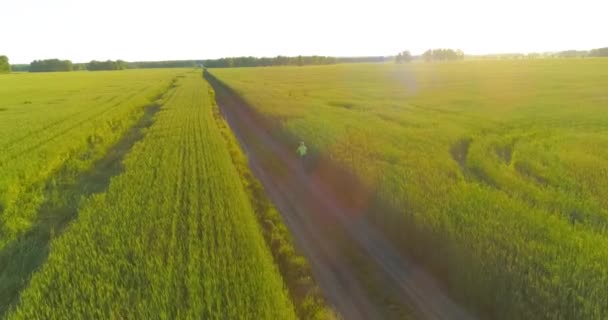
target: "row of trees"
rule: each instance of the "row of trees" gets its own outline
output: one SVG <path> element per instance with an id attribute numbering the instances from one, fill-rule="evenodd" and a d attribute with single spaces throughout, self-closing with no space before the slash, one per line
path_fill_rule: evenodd
<path id="1" fill-rule="evenodd" d="M 12 64 L 11 67 L 11 71 L 14 72 L 28 72 L 30 67 L 30 65 L 28 64 Z"/>
<path id="2" fill-rule="evenodd" d="M 98 61 L 94 60 L 86 64 L 86 69 L 90 71 L 109 70 L 120 70 L 127 69 L 128 65 L 127 62 L 121 60 L 111 61 L 113 60 L 102 61 Z"/>
<path id="3" fill-rule="evenodd" d="M 382 62 L 386 61 L 388 57 L 380 56 L 352 57 L 303 56 L 292 57 L 282 56 L 271 58 L 239 57 L 204 60 L 180 60 L 127 62 L 122 60 L 92 61 L 88 63 L 73 63 L 68 60 L 49 59 L 47 60 L 37 60 L 29 64 L 17 64 L 12 66 L 13 71 L 22 72 L 29 72 L 75 71 L 86 70 L 92 71 L 105 70 L 115 70 L 149 68 L 193 68 L 203 66 L 214 68 L 241 67 L 271 66 L 290 65 L 317 65 L 341 63 Z"/>
<path id="4" fill-rule="evenodd" d="M 9 63 L 8 57 L 4 55 L 0 55 L 0 73 L 7 73 L 11 71 L 11 67 Z"/>
<path id="5" fill-rule="evenodd" d="M 205 67 L 214 68 L 248 67 L 271 66 L 296 65 L 296 66 L 311 65 L 324 65 L 337 63 L 337 58 L 325 56 L 297 56 L 295 57 L 279 56 L 271 58 L 267 57 L 259 58 L 249 56 L 251 57 L 234 57 L 206 60 L 203 63 Z"/>
<path id="6" fill-rule="evenodd" d="M 384 62 L 391 59 L 389 58 L 391 57 L 379 56 L 364 56 L 362 57 L 337 57 L 336 59 L 336 63 L 365 63 Z"/>
<path id="7" fill-rule="evenodd" d="M 12 66 L 14 71 L 27 72 L 45 72 L 68 71 L 76 71 L 87 70 L 91 71 L 110 70 L 139 69 L 137 68 L 192 68 L 202 65 L 202 60 L 161 61 L 137 62 L 128 62 L 121 60 L 115 60 L 98 61 L 94 60 L 88 63 L 73 63 L 68 60 L 48 59 L 46 60 L 36 60 L 29 64 L 21 64 Z"/>
<path id="8" fill-rule="evenodd" d="M 556 52 L 534 52 L 525 54 L 521 53 L 494 54 L 490 54 L 481 56 L 477 56 L 476 58 L 481 59 L 539 59 L 562 58 L 577 58 L 600 57 L 608 57 L 608 47 L 604 48 L 600 48 L 589 50 L 568 50 Z"/>
<path id="9" fill-rule="evenodd" d="M 82 63 L 74 64 L 69 60 L 50 59 L 44 60 L 35 60 L 30 64 L 12 65 L 12 71 L 48 72 L 81 70 L 97 71 L 102 70 L 117 70 L 143 68 L 191 68 L 203 65 L 210 68 L 250 67 L 294 65 L 300 66 L 307 65 L 323 65 L 341 63 L 372 62 L 384 62 L 387 58 L 382 56 L 372 57 L 340 57 L 318 56 L 298 56 L 294 57 L 278 56 L 273 58 L 265 57 L 261 58 L 251 57 L 233 57 L 217 59 L 203 60 L 148 61 L 136 62 L 127 62 L 122 60 L 92 61 L 88 63 Z M 608 47 L 583 51 L 571 50 L 553 53 L 512 54 L 480 56 L 480 58 L 496 58 L 500 59 L 509 58 L 515 59 L 520 58 L 571 57 L 608 57 Z M 464 54 L 461 50 L 445 49 L 428 49 L 420 57 L 426 61 L 443 61 L 464 60 Z M 414 59 L 410 52 L 406 50 L 397 54 L 395 58 L 395 63 L 407 63 Z M 11 66 L 6 56 L 0 56 L 0 73 L 11 72 Z"/>
<path id="10" fill-rule="evenodd" d="M 429 49 L 420 56 L 415 58 L 423 58 L 426 62 L 435 61 L 443 61 L 464 60 L 464 54 L 461 50 L 445 49 Z M 405 50 L 406 51 L 399 52 L 395 57 L 395 61 L 397 64 L 406 63 L 412 61 L 414 58 L 409 51 Z"/>
<path id="11" fill-rule="evenodd" d="M 608 47 L 604 47 L 604 48 L 593 49 L 589 51 L 589 56 L 592 57 L 608 57 Z"/>
<path id="12" fill-rule="evenodd" d="M 73 71 L 73 65 L 70 60 L 49 59 L 45 60 L 34 60 L 30 65 L 29 72 L 52 72 L 69 71 Z"/>
<path id="13" fill-rule="evenodd" d="M 44 72 L 67 71 L 76 71 L 87 70 L 91 71 L 112 70 L 137 69 L 140 68 L 193 68 L 201 65 L 203 61 L 197 60 L 169 61 L 132 62 L 128 62 L 121 60 L 114 60 L 98 61 L 94 60 L 88 63 L 73 63 L 68 60 L 49 59 L 47 60 L 36 60 L 29 64 L 21 64 L 12 66 L 14 71 L 27 72 Z"/>
<path id="14" fill-rule="evenodd" d="M 146 68 L 193 68 L 201 65 L 203 60 L 168 60 L 166 61 L 149 61 L 131 62 L 127 62 L 127 68 L 131 69 Z"/>
<path id="15" fill-rule="evenodd" d="M 397 55 L 395 58 L 395 62 L 399 64 L 402 63 L 406 62 L 410 62 L 413 58 L 410 52 L 406 50 L 397 54 Z"/>
<path id="16" fill-rule="evenodd" d="M 432 61 L 443 61 L 464 60 L 464 54 L 461 50 L 445 49 L 429 49 L 422 54 L 422 58 L 427 62 Z"/>
<path id="17" fill-rule="evenodd" d="M 608 57 L 608 46 L 603 48 L 598 48 L 590 50 L 568 50 L 556 52 L 533 52 L 525 54 L 523 53 L 513 53 L 493 54 L 489 54 L 485 55 L 475 56 L 476 59 L 499 59 L 504 60 L 515 59 L 513 60 L 522 59 L 539 59 L 562 58 L 576 58 L 599 57 Z"/>
<path id="18" fill-rule="evenodd" d="M 569 50 L 557 52 L 530 53 L 525 55 L 521 54 L 520 56 L 524 58 L 532 59 L 539 58 L 575 58 L 598 57 L 608 57 L 608 47 L 603 48 L 599 48 L 590 50 Z"/>
<path id="19" fill-rule="evenodd" d="M 529 54 L 519 53 L 492 54 L 475 56 L 476 59 L 532 59 L 555 58 L 574 58 L 597 57 L 608 57 L 608 47 L 587 50 L 569 50 L 557 52 L 527 53 Z M 464 60 L 464 54 L 461 50 L 443 49 L 430 49 L 423 53 L 420 57 L 426 61 L 460 60 Z M 394 59 L 397 64 L 407 62 L 419 58 L 419 56 L 413 57 L 409 51 L 404 51 L 397 54 Z"/>

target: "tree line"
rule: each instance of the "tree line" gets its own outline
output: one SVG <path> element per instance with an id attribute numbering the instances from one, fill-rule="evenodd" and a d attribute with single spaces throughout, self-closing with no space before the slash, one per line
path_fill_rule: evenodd
<path id="1" fill-rule="evenodd" d="M 365 63 L 384 62 L 391 59 L 389 58 L 391 57 L 381 56 L 364 56 L 362 57 L 337 57 L 336 59 L 336 63 Z"/>
<path id="2" fill-rule="evenodd" d="M 579 58 L 588 57 L 608 57 L 608 46 L 603 48 L 598 48 L 587 51 L 585 50 L 570 50 L 558 52 L 556 53 L 538 54 L 536 55 L 541 55 L 550 57 L 569 58 L 575 57 Z"/>
<path id="3" fill-rule="evenodd" d="M 556 52 L 533 52 L 525 54 L 521 53 L 490 54 L 478 56 L 475 56 L 476 59 L 536 59 L 559 58 L 583 58 L 604 57 L 608 57 L 608 46 L 603 48 L 598 48 L 590 50 L 568 50 Z"/>
<path id="4" fill-rule="evenodd" d="M 40 60 L 35 60 L 29 64 L 20 64 L 10 65 L 8 57 L 0 54 L 0 73 L 17 72 L 50 72 L 87 70 L 91 71 L 108 70 L 138 69 L 143 68 L 193 68 L 202 66 L 212 68 L 250 67 L 269 66 L 282 66 L 291 65 L 295 66 L 314 65 L 324 65 L 342 63 L 383 62 L 393 58 L 389 56 L 349 57 L 309 56 L 298 56 L 290 57 L 286 56 L 268 57 L 233 57 L 203 60 L 181 60 L 128 62 L 121 60 L 91 61 L 87 63 L 73 63 L 69 60 L 52 59 Z M 481 59 L 516 59 L 592 57 L 608 57 L 608 47 L 589 50 L 570 50 L 550 53 L 510 54 L 495 54 L 475 57 Z M 447 49 L 429 49 L 420 56 L 414 56 L 407 50 L 398 53 L 393 59 L 397 63 L 406 63 L 416 59 L 423 59 L 428 62 L 435 61 L 441 61 L 464 60 L 464 54 L 461 50 Z"/>
<path id="5" fill-rule="evenodd" d="M 34 60 L 30 65 L 29 72 L 51 72 L 72 71 L 74 66 L 70 60 L 48 59 L 46 60 Z"/>
<path id="6" fill-rule="evenodd" d="M 461 50 L 447 49 L 429 49 L 419 56 L 414 56 L 407 50 L 398 53 L 394 58 L 395 63 L 400 64 L 409 62 L 415 59 L 423 59 L 427 62 L 436 61 L 443 61 L 464 60 L 464 54 Z"/>
<path id="7" fill-rule="evenodd" d="M 422 54 L 422 58 L 427 62 L 432 61 L 445 61 L 464 60 L 464 54 L 461 50 L 445 49 L 429 49 Z"/>
<path id="8" fill-rule="evenodd" d="M 87 63 L 73 63 L 69 60 L 49 59 L 44 60 L 36 60 L 29 64 L 17 64 L 12 66 L 13 71 L 22 72 L 49 72 L 72 71 L 77 71 L 86 70 L 91 71 L 116 70 L 150 68 L 193 68 L 202 65 L 202 60 L 158 61 L 127 62 L 122 60 L 113 60 L 99 61 L 93 60 Z"/>
<path id="9" fill-rule="evenodd" d="M 294 66 L 313 65 L 321 65 L 334 64 L 338 61 L 335 57 L 321 56 L 303 56 L 289 57 L 285 56 L 269 57 L 265 57 L 259 58 L 250 56 L 248 57 L 233 57 L 205 60 L 203 63 L 204 66 L 210 68 L 221 68 L 244 67 L 275 66 L 294 65 Z"/>
<path id="10" fill-rule="evenodd" d="M 8 57 L 4 55 L 0 55 L 0 73 L 7 73 L 11 71 L 11 67 L 9 63 Z"/>
<path id="11" fill-rule="evenodd" d="M 147 61 L 131 62 L 127 62 L 127 68 L 131 69 L 148 68 L 193 68 L 197 67 L 201 65 L 203 61 L 201 60 L 169 60 L 165 61 Z"/>
<path id="12" fill-rule="evenodd" d="M 406 62 L 410 62 L 413 58 L 410 52 L 406 50 L 405 51 L 398 53 L 395 58 L 395 62 L 399 64 L 402 63 Z"/>
<path id="13" fill-rule="evenodd" d="M 118 60 L 114 61 L 110 60 L 104 61 L 96 61 L 94 60 L 86 64 L 86 69 L 90 71 L 109 70 L 120 70 L 127 69 L 128 65 L 126 61 Z"/>
<path id="14" fill-rule="evenodd" d="M 608 47 L 604 47 L 604 48 L 593 49 L 589 51 L 589 56 L 592 57 L 608 57 Z"/>

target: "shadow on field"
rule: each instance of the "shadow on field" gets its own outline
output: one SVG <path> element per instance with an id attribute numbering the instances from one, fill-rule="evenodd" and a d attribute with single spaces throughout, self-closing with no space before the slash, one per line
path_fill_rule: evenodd
<path id="1" fill-rule="evenodd" d="M 123 137 L 109 149 L 103 158 L 94 163 L 90 169 L 74 178 L 74 173 L 68 168 L 61 168 L 47 183 L 47 196 L 45 201 L 40 207 L 37 220 L 31 229 L 14 241 L 10 243 L 0 251 L 0 319 L 4 317 L 12 306 L 18 301 L 19 294 L 28 284 L 31 276 L 47 259 L 49 252 L 51 240 L 61 234 L 71 221 L 76 217 L 81 199 L 91 194 L 105 191 L 109 186 L 111 178 L 121 173 L 123 169 L 122 164 L 123 159 L 137 141 L 143 137 L 146 129 L 154 123 L 154 116 L 162 107 L 158 104 L 153 104 L 146 107 L 143 114 L 135 125 L 129 129 Z"/>
<path id="2" fill-rule="evenodd" d="M 282 129 L 281 120 L 272 120 L 258 113 L 242 98 L 230 88 L 206 72 L 204 76 L 214 89 L 217 104 L 248 158 L 250 168 L 263 185 L 266 193 L 280 212 L 284 222 L 289 229 L 298 248 L 308 258 L 316 281 L 329 304 L 345 319 L 475 319 L 448 296 L 445 289 L 410 256 L 404 255 L 377 226 L 382 225 L 391 225 L 395 232 L 418 238 L 421 233 L 410 233 L 397 225 L 395 221 L 381 221 L 385 217 L 408 217 L 400 211 L 393 208 L 379 198 L 375 190 L 367 187 L 350 171 L 334 162 L 326 155 L 310 148 L 305 160 L 298 158 L 295 151 L 300 140 Z M 410 241 L 410 245 L 425 251 L 433 247 L 422 241 Z M 416 229 L 410 222 L 407 229 Z"/>

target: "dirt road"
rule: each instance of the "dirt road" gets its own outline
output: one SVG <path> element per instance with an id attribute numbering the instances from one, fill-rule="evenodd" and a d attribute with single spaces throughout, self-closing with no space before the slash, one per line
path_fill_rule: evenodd
<path id="1" fill-rule="evenodd" d="M 330 177 L 335 168 L 321 160 L 311 165 L 302 165 L 295 152 L 297 145 L 289 145 L 275 133 L 275 129 L 262 119 L 238 96 L 211 76 L 206 76 L 216 92 L 216 99 L 221 111 L 248 157 L 252 171 L 262 183 L 267 193 L 280 212 L 298 247 L 310 261 L 315 279 L 327 300 L 344 319 L 406 319 L 410 318 L 431 319 L 475 319 L 450 299 L 432 277 L 401 254 L 382 234 L 366 221 L 365 212 L 371 208 L 367 205 L 365 189 L 357 187 L 354 180 L 346 186 L 344 181 Z"/>

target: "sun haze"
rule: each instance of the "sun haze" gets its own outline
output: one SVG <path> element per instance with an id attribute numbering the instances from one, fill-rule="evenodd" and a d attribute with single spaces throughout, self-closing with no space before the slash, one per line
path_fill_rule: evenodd
<path id="1" fill-rule="evenodd" d="M 455 1 L 336 1 L 312 0 L 304 2 L 291 0 L 231 1 L 160 0 L 142 1 L 97 0 L 81 1 L 8 0 L 3 2 L 0 22 L 3 38 L 0 53 L 8 55 L 12 63 L 28 63 L 35 59 L 59 58 L 82 62 L 95 59 L 154 60 L 216 58 L 226 56 L 326 55 L 342 56 L 389 55 L 407 49 L 416 55 L 429 48 L 445 47 L 458 48 L 472 54 L 516 52 L 536 52 L 573 49 L 589 49 L 606 45 L 604 15 L 608 4 L 602 0 L 559 1 L 496 1 L 471 0 Z"/>

